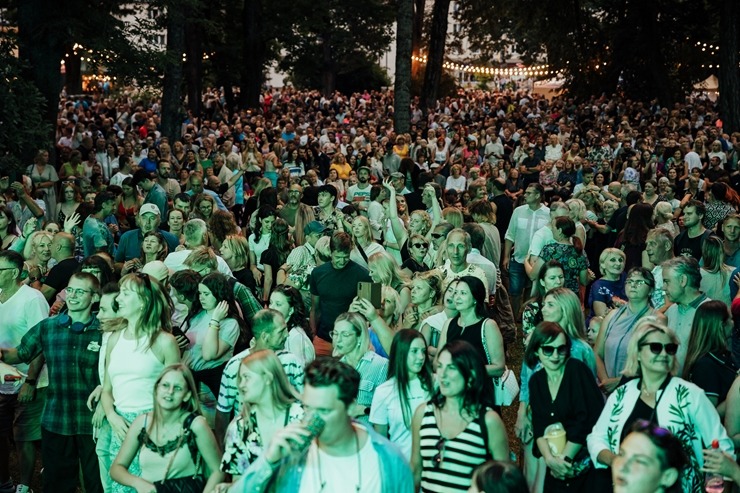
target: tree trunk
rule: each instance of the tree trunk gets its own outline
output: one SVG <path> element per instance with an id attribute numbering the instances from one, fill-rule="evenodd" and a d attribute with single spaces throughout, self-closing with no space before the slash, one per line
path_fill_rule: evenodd
<path id="1" fill-rule="evenodd" d="M 38 26 L 46 25 L 57 16 L 59 5 L 55 0 L 45 0 L 37 2 L 18 1 L 18 27 L 19 57 L 28 61 L 28 76 L 34 83 L 46 101 L 44 112 L 44 118 L 51 125 L 49 138 L 51 142 L 56 142 L 55 130 L 57 126 L 57 116 L 60 90 L 62 89 L 62 77 L 60 71 L 60 63 L 65 52 L 63 38 L 38 28 Z M 53 162 L 55 150 L 51 149 L 51 157 Z"/>
<path id="2" fill-rule="evenodd" d="M 412 31 L 412 55 L 417 56 L 421 56 L 423 26 L 426 0 L 413 0 L 414 4 Z M 412 79 L 416 78 L 420 72 L 422 65 L 420 62 L 412 61 Z"/>
<path id="3" fill-rule="evenodd" d="M 336 75 L 331 44 L 331 34 L 325 33 L 320 37 L 322 45 L 321 83 L 322 89 L 322 95 L 325 97 L 330 97 L 334 91 L 336 86 Z"/>
<path id="4" fill-rule="evenodd" d="M 266 46 L 263 30 L 262 9 L 263 9 L 262 0 L 245 0 L 243 15 L 244 32 L 243 43 L 243 61 L 241 69 L 241 84 L 240 101 L 242 108 L 259 108 L 259 100 L 264 79 L 264 69 Z"/>
<path id="5" fill-rule="evenodd" d="M 71 95 L 76 94 L 82 94 L 81 59 L 80 53 L 75 54 L 70 46 L 68 50 L 69 57 L 65 58 L 65 75 L 64 80 L 67 93 Z"/>
<path id="6" fill-rule="evenodd" d="M 167 56 L 165 60 L 162 105 L 162 134 L 167 137 L 173 142 L 181 138 L 181 104 L 183 73 L 182 54 L 185 50 L 185 18 L 183 10 L 176 7 L 172 1 L 167 10 Z"/>
<path id="7" fill-rule="evenodd" d="M 396 134 L 409 132 L 410 126 L 411 73 L 413 17 L 414 0 L 398 0 L 396 44 L 396 59 L 394 93 L 394 126 Z"/>
<path id="8" fill-rule="evenodd" d="M 738 66 L 738 34 L 738 28 L 740 13 L 740 6 L 736 0 L 722 0 L 721 4 L 719 36 L 721 49 L 719 53 L 720 60 L 719 81 L 720 105 L 720 116 L 723 122 L 723 133 L 730 133 L 740 131 L 740 76 Z"/>
<path id="9" fill-rule="evenodd" d="M 430 108 L 434 107 L 437 100 L 442 71 L 446 41 L 450 0 L 435 0 L 433 8 L 431 29 L 429 37 L 429 50 L 424 78 L 421 102 L 423 108 L 425 112 Z"/>
<path id="10" fill-rule="evenodd" d="M 193 22 L 185 22 L 185 51 L 186 55 L 185 72 L 185 77 L 187 82 L 188 108 L 192 111 L 195 116 L 201 116 L 202 110 L 202 78 L 203 74 L 202 63 L 203 51 L 202 32 L 202 28 Z"/>

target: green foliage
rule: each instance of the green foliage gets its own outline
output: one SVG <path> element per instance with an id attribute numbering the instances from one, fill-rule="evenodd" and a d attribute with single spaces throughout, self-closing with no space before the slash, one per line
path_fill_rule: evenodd
<path id="1" fill-rule="evenodd" d="M 537 63 L 544 54 L 551 70 L 564 74 L 567 89 L 576 94 L 585 95 L 621 91 L 630 97 L 643 98 L 659 97 L 665 102 L 679 98 L 696 81 L 707 76 L 701 69 L 700 52 L 692 46 L 697 37 L 706 39 L 712 20 L 706 3 L 687 0 L 656 0 L 648 2 L 627 2 L 623 0 L 553 0 L 545 2 L 533 0 L 470 0 L 462 3 L 457 15 L 463 27 L 463 34 L 470 38 L 473 49 L 479 49 L 490 59 L 495 52 L 512 45 L 526 63 Z"/>
<path id="2" fill-rule="evenodd" d="M 360 2 L 349 2 L 341 0 L 296 0 L 284 14 L 290 22 L 285 24 L 278 36 L 285 53 L 278 67 L 291 74 L 298 85 L 310 81 L 321 81 L 316 87 L 320 86 L 327 90 L 325 77 L 329 74 L 335 77 L 351 74 L 367 64 L 367 59 L 378 59 L 392 39 L 391 27 L 395 17 L 393 4 L 384 0 L 367 0 Z"/>
<path id="3" fill-rule="evenodd" d="M 23 171 L 27 165 L 31 164 L 36 151 L 40 148 L 46 147 L 52 128 L 43 118 L 44 99 L 34 84 L 22 75 L 24 68 L 13 52 L 14 46 L 4 39 L 0 44 L 0 168 Z"/>

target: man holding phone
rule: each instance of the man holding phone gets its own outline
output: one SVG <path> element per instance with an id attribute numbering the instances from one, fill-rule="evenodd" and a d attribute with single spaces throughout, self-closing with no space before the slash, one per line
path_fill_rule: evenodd
<path id="1" fill-rule="evenodd" d="M 333 329 L 334 322 L 338 315 L 347 311 L 356 294 L 358 282 L 372 282 L 368 271 L 350 259 L 350 253 L 353 247 L 351 237 L 346 232 L 335 232 L 330 241 L 331 261 L 313 269 L 310 278 L 310 289 L 312 297 L 310 316 L 310 325 L 315 334 L 314 345 L 317 356 L 332 356 L 332 346 L 330 333 Z"/>

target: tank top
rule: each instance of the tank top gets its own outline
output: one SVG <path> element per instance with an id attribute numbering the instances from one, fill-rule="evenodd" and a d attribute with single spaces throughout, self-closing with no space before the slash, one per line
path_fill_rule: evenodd
<path id="1" fill-rule="evenodd" d="M 475 419 L 469 423 L 467 427 L 455 437 L 441 442 L 442 436 L 437 424 L 433 404 L 428 404 L 425 409 L 420 428 L 420 450 L 422 461 L 421 492 L 467 492 L 471 484 L 472 475 L 475 468 L 486 461 L 487 455 L 479 421 Z M 434 459 L 440 454 L 440 462 Z"/>
<path id="2" fill-rule="evenodd" d="M 108 373 L 111 381 L 114 403 L 117 410 L 124 413 L 141 413 L 152 409 L 153 405 L 152 390 L 160 373 L 164 367 L 151 348 L 147 348 L 148 341 L 127 340 L 122 333 L 111 352 L 109 360 Z"/>
<path id="3" fill-rule="evenodd" d="M 482 361 L 487 365 L 487 359 L 481 336 L 482 324 L 488 319 L 484 318 L 473 324 L 462 329 L 459 324 L 459 315 L 450 320 L 447 336 L 447 342 L 455 340 L 462 340 L 469 343 L 478 351 Z"/>
<path id="4" fill-rule="evenodd" d="M 152 441 L 147 432 L 147 422 L 150 416 L 146 416 L 145 423 L 138 436 L 140 445 L 139 458 L 141 469 L 141 478 L 149 482 L 162 481 L 166 473 L 168 479 L 192 476 L 196 473 L 197 466 L 193 458 L 198 456 L 197 443 L 190 427 L 196 416 L 192 414 L 185 419 L 183 426 L 185 436 L 176 438 L 160 446 Z M 172 458 L 172 463 L 168 472 L 167 468 Z"/>

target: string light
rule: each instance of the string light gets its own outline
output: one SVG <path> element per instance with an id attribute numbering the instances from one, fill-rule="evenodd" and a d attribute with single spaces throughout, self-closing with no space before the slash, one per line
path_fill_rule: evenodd
<path id="1" fill-rule="evenodd" d="M 549 65 L 545 64 L 526 67 L 504 68 L 496 68 L 484 66 L 473 66 L 466 64 L 451 62 L 443 62 L 442 67 L 449 70 L 453 70 L 468 73 L 475 73 L 487 75 L 504 76 L 508 76 L 512 77 L 519 76 L 525 76 L 529 77 L 536 76 L 541 76 L 550 74 Z M 421 63 L 427 63 L 427 57 L 412 56 L 412 60 Z"/>

